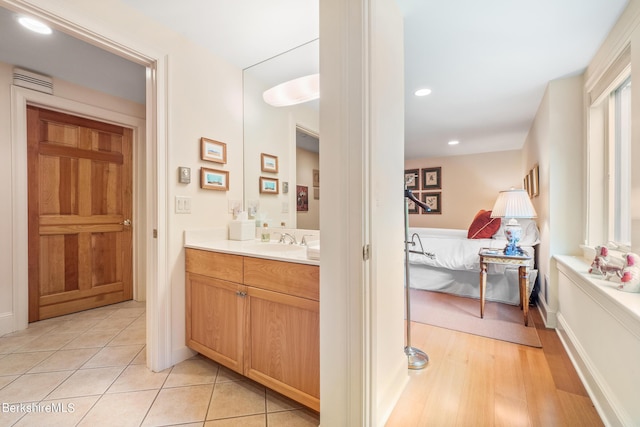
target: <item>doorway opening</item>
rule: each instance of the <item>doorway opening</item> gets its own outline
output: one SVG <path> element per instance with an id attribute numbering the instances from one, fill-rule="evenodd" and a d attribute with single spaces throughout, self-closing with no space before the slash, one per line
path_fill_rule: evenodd
<path id="1" fill-rule="evenodd" d="M 297 228 L 309 230 L 320 230 L 320 177 L 319 154 L 319 135 L 315 132 L 298 125 L 296 128 L 296 154 L 295 158 L 296 176 L 296 224 Z"/>
<path id="2" fill-rule="evenodd" d="M 166 58 L 146 54 L 113 41 L 116 34 L 98 34 L 90 32 L 85 28 L 28 4 L 0 2 L 0 6 L 19 12 L 36 16 L 52 26 L 80 40 L 89 41 L 92 45 L 145 67 L 145 119 L 141 120 L 108 110 L 53 96 L 13 86 L 11 90 L 11 135 L 13 175 L 12 184 L 12 277 L 12 314 L 4 320 L 3 329 L 8 331 L 26 329 L 28 321 L 28 271 L 27 172 L 25 166 L 27 162 L 26 105 L 34 105 L 70 113 L 78 113 L 83 117 L 100 118 L 111 115 L 110 122 L 134 128 L 134 139 L 143 142 L 134 148 L 134 189 L 138 191 L 134 203 L 134 224 L 139 224 L 134 233 L 134 245 L 138 244 L 134 260 L 134 274 L 141 274 L 148 285 L 146 289 L 147 337 L 147 364 L 150 369 L 159 371 L 171 365 L 170 332 L 170 301 L 157 297 L 167 294 L 167 228 L 166 213 L 157 207 L 166 205 L 166 177 L 165 164 L 167 145 L 165 130 L 166 106 L 166 94 L 157 88 L 165 88 L 166 76 Z M 146 51 L 153 52 L 152 48 L 142 46 Z"/>

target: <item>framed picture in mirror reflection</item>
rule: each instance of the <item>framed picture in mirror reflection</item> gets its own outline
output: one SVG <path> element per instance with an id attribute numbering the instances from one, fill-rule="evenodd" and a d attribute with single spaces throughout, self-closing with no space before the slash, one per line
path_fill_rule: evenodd
<path id="1" fill-rule="evenodd" d="M 260 193 L 263 194 L 279 194 L 279 183 L 278 179 L 274 178 L 264 177 L 259 177 Z"/>
<path id="2" fill-rule="evenodd" d="M 296 199 L 297 211 L 304 211 L 304 212 L 308 211 L 308 187 L 306 186 L 297 185 L 296 192 Z"/>

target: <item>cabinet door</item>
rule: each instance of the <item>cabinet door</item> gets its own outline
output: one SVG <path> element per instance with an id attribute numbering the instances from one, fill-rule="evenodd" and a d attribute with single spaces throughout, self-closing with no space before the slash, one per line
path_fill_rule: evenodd
<path id="1" fill-rule="evenodd" d="M 252 287 L 248 287 L 248 309 L 246 333 L 245 362 L 245 375 L 319 412 L 319 302 Z"/>
<path id="2" fill-rule="evenodd" d="M 243 347 L 244 319 L 246 307 L 246 287 L 238 284 L 191 273 L 187 273 L 186 292 L 186 326 L 187 346 L 221 364 L 239 373 L 243 373 Z"/>

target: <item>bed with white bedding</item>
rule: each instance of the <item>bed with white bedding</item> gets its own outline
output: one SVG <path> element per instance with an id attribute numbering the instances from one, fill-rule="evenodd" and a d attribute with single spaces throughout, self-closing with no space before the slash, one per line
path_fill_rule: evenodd
<path id="1" fill-rule="evenodd" d="M 409 253 L 410 287 L 453 294 L 466 297 L 479 298 L 479 275 L 480 271 L 478 254 L 481 248 L 490 248 L 503 249 L 507 243 L 501 227 L 490 239 L 469 239 L 467 230 L 449 229 L 409 228 L 409 241 L 415 233 L 420 237 L 424 251 L 434 256 L 430 257 L 421 254 Z M 490 264 L 488 268 L 486 296 L 486 300 L 519 305 L 518 267 Z M 520 246 L 532 258 L 530 268 L 530 292 L 535 282 L 537 272 L 534 268 L 535 252 L 534 246 L 539 243 L 539 235 L 537 227 L 533 221 L 520 221 L 523 227 L 523 235 Z M 421 251 L 419 243 L 409 249 Z M 412 239 L 417 243 L 418 239 Z"/>

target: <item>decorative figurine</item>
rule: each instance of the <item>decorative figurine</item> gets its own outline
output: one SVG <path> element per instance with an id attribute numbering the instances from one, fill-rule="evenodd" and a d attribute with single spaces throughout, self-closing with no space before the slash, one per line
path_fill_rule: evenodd
<path id="1" fill-rule="evenodd" d="M 618 278 L 622 277 L 622 265 L 617 265 L 609 261 L 609 251 L 606 245 L 596 246 L 596 254 L 588 272 L 591 274 L 604 276 L 606 279 L 610 279 L 611 277 Z"/>
<path id="2" fill-rule="evenodd" d="M 640 256 L 634 253 L 628 253 L 624 255 L 625 264 L 622 270 L 620 281 L 621 283 L 618 287 L 618 289 L 626 292 L 640 292 Z"/>

